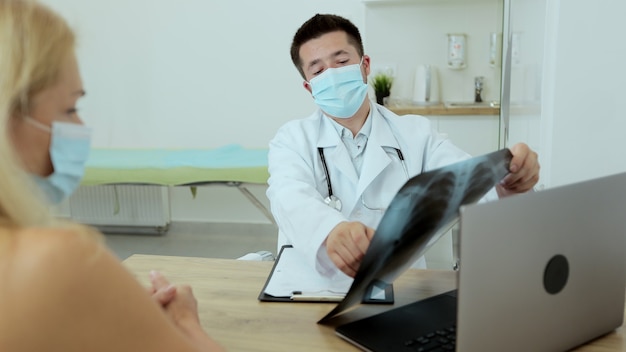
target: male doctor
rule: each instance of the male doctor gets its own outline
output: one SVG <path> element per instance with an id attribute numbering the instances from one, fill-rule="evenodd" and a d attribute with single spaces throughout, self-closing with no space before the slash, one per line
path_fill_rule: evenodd
<path id="1" fill-rule="evenodd" d="M 353 277 L 357 270 L 386 208 L 402 185 L 411 177 L 423 172 L 466 159 L 471 157 L 437 133 L 427 118 L 415 115 L 398 116 L 382 106 L 370 102 L 367 96 L 367 77 L 370 72 L 370 57 L 365 55 L 359 31 L 349 20 L 338 16 L 317 14 L 302 25 L 294 36 L 291 48 L 292 61 L 304 79 L 303 86 L 312 96 L 319 109 L 307 118 L 290 121 L 280 128 L 269 144 L 269 185 L 267 195 L 271 203 L 271 210 L 279 227 L 278 247 L 289 243 L 302 254 L 302 258 L 324 275 L 333 276 L 340 272 Z M 537 156 L 526 144 L 517 144 L 511 148 L 513 157 L 509 167 L 510 173 L 485 198 L 490 199 L 531 190 L 538 181 L 539 167 Z M 425 260 L 421 257 L 416 266 L 425 267 Z"/>

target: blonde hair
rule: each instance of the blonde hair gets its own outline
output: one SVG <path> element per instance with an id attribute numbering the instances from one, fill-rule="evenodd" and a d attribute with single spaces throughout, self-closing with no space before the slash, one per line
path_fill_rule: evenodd
<path id="1" fill-rule="evenodd" d="M 66 22 L 49 8 L 33 0 L 0 0 L 0 224 L 11 226 L 49 225 L 56 223 L 46 204 L 41 202 L 39 193 L 30 177 L 22 168 L 10 139 L 9 123 L 11 118 L 27 113 L 30 102 L 34 95 L 51 86 L 57 82 L 62 65 L 69 56 L 74 54 L 75 35 Z"/>

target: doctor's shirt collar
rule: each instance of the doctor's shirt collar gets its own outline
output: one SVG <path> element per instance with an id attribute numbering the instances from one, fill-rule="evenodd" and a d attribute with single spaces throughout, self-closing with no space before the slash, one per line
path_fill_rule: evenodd
<path id="1" fill-rule="evenodd" d="M 359 131 L 357 136 L 362 135 L 367 140 L 371 134 L 372 124 L 372 115 L 374 110 L 371 106 L 370 110 L 364 124 Z M 355 137 L 350 130 L 344 127 L 332 119 L 329 119 L 332 125 L 336 130 L 338 135 L 343 139 L 354 139 Z"/>

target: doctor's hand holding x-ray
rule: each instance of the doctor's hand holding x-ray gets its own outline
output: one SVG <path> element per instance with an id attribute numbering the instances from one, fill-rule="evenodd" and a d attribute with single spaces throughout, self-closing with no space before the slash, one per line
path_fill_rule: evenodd
<path id="1" fill-rule="evenodd" d="M 301 253 L 303 258 L 323 274 L 331 276 L 336 274 L 354 276 L 368 247 L 386 207 L 399 189 L 409 178 L 425 171 L 441 167 L 469 158 L 468 154 L 437 133 L 425 117 L 414 115 L 399 116 L 379 105 L 370 102 L 367 96 L 367 77 L 370 72 L 370 57 L 365 55 L 359 31 L 349 20 L 338 16 L 317 14 L 303 24 L 294 36 L 291 49 L 292 61 L 304 79 L 303 86 L 312 96 L 319 109 L 307 118 L 290 121 L 281 127 L 270 143 L 268 191 L 272 212 L 279 226 L 278 246 L 290 244 Z M 512 157 L 510 172 L 484 199 L 489 200 L 531 190 L 538 181 L 539 169 L 537 154 L 524 143 L 511 147 Z M 415 266 L 426 267 L 422 257 Z"/>

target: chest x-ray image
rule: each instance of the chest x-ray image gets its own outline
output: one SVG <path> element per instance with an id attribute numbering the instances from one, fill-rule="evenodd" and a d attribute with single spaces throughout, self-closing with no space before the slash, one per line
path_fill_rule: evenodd
<path id="1" fill-rule="evenodd" d="M 485 155 L 476 157 L 441 168 L 420 174 L 408 180 L 395 196 L 384 214 L 350 288 L 344 299 L 329 313 L 318 322 L 323 323 L 361 302 L 375 284 L 381 289 L 386 285 L 390 284 L 414 262 L 426 252 L 458 219 L 461 206 L 477 202 L 507 174 L 512 155 L 507 148 Z"/>

